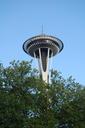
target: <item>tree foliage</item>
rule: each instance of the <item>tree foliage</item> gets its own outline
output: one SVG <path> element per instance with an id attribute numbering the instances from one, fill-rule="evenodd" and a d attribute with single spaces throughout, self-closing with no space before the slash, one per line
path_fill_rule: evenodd
<path id="1" fill-rule="evenodd" d="M 51 70 L 51 83 L 47 84 L 44 82 L 39 78 L 39 74 L 37 70 L 32 68 L 31 66 L 31 62 L 22 61 L 22 62 L 18 61 L 14 61 L 10 63 L 9 67 L 4 68 L 2 64 L 0 64 L 0 128 L 84 128 L 85 126 L 85 88 L 74 80 L 71 76 L 69 78 L 65 79 L 63 78 L 61 74 L 56 71 Z"/>

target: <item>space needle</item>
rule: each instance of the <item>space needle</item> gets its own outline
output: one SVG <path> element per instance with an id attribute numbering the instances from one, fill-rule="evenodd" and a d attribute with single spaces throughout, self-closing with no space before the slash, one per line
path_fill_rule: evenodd
<path id="1" fill-rule="evenodd" d="M 38 35 L 30 38 L 25 41 L 23 45 L 23 49 L 26 53 L 32 57 L 36 58 L 38 61 L 40 74 L 42 78 L 42 80 L 46 82 L 47 83 L 49 83 L 49 58 L 51 58 L 62 51 L 63 47 L 64 46 L 62 41 L 59 39 L 53 36 L 42 34 L 40 35 Z"/>

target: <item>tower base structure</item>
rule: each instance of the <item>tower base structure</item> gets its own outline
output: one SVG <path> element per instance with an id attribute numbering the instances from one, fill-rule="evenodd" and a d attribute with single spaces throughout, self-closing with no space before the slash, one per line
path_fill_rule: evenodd
<path id="1" fill-rule="evenodd" d="M 43 80 L 47 83 L 49 83 L 49 58 L 51 58 L 57 54 L 62 51 L 63 47 L 63 42 L 59 39 L 55 37 L 46 35 L 37 35 L 39 36 L 35 36 L 25 41 L 23 45 L 23 50 L 28 54 L 37 59 L 39 64 L 39 68 L 40 74 Z"/>

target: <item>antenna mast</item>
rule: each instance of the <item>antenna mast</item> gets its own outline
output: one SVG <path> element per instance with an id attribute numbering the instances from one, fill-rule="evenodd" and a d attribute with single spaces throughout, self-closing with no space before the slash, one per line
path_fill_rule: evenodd
<path id="1" fill-rule="evenodd" d="M 43 34 L 43 23 L 42 25 L 42 36 Z"/>

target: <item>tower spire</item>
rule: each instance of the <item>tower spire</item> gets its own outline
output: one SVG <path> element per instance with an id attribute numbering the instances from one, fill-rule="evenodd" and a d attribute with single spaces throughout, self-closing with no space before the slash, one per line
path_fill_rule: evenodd
<path id="1" fill-rule="evenodd" d="M 43 23 L 42 25 L 42 36 L 43 34 Z"/>

